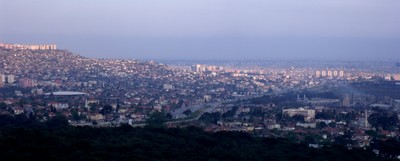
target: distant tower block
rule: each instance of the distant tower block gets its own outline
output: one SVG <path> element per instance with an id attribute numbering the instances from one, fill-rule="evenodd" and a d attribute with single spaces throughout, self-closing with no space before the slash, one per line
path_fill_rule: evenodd
<path id="1" fill-rule="evenodd" d="M 344 77 L 344 71 L 342 70 L 340 71 L 339 72 L 339 77 Z"/>
<path id="2" fill-rule="evenodd" d="M 201 70 L 202 66 L 200 64 L 196 64 L 196 72 L 201 72 Z"/>
<path id="3" fill-rule="evenodd" d="M 4 74 L 0 74 L 0 83 L 5 83 L 6 82 L 6 78 Z"/>
<path id="4" fill-rule="evenodd" d="M 400 74 L 393 74 L 392 78 L 393 76 L 393 80 L 398 81 L 400 80 Z"/>
<path id="5" fill-rule="evenodd" d="M 0 87 L 3 87 L 4 86 L 4 82 L 6 82 L 2 80 L 4 80 L 4 75 L 2 74 L 0 74 Z"/>
<path id="6" fill-rule="evenodd" d="M 7 83 L 11 84 L 15 82 L 15 76 L 13 75 L 7 75 Z"/>
<path id="7" fill-rule="evenodd" d="M 391 80 L 391 76 L 392 75 L 388 74 L 386 75 L 385 75 L 384 79 L 390 81 Z"/>
<path id="8" fill-rule="evenodd" d="M 332 71 L 327 71 L 327 73 L 328 77 L 332 77 L 333 76 Z"/>
<path id="9" fill-rule="evenodd" d="M 326 71 L 322 71 L 321 73 L 322 77 L 325 77 L 327 75 Z"/>
<path id="10" fill-rule="evenodd" d="M 200 72 L 201 70 L 202 65 L 198 64 L 192 66 L 192 71 L 195 72 Z"/>
<path id="11" fill-rule="evenodd" d="M 321 76 L 321 72 L 320 71 L 316 71 L 316 77 L 320 77 Z"/>
<path id="12" fill-rule="evenodd" d="M 334 70 L 336 71 L 333 71 L 333 76 L 336 77 L 338 76 L 338 71 Z"/>
<path id="13" fill-rule="evenodd" d="M 349 95 L 347 95 L 343 98 L 342 105 L 345 107 L 350 107 L 351 105 L 351 101 Z"/>
<path id="14" fill-rule="evenodd" d="M 50 45 L 50 50 L 56 50 L 57 48 L 55 44 L 51 44 L 53 45 Z"/>

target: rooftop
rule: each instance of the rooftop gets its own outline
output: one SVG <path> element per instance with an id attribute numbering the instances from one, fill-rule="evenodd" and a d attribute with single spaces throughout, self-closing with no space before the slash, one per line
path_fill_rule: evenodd
<path id="1" fill-rule="evenodd" d="M 57 91 L 59 92 L 55 92 L 45 93 L 45 95 L 50 95 L 52 94 L 58 96 L 66 96 L 81 95 L 89 95 L 86 93 L 81 92 L 69 91 Z"/>

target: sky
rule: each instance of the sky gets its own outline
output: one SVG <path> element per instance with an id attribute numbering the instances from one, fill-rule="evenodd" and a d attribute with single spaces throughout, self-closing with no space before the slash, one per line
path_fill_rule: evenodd
<path id="1" fill-rule="evenodd" d="M 27 44 L 57 44 L 59 49 L 66 49 L 87 57 L 104 58 L 163 59 L 214 60 L 291 59 L 400 59 L 400 0 L 394 0 L 112 0 L 0 0 L 0 42 Z"/>

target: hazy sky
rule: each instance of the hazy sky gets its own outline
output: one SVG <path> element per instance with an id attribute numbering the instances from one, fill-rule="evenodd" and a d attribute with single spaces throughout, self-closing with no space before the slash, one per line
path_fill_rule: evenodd
<path id="1" fill-rule="evenodd" d="M 351 58 L 374 59 L 378 58 L 387 59 L 400 59 L 400 0 L 139 0 L 28 0 L 0 0 L 0 41 L 12 43 L 56 43 L 61 49 L 67 49 L 84 56 L 103 58 L 139 58 L 162 59 L 270 59 L 303 58 L 344 59 Z"/>

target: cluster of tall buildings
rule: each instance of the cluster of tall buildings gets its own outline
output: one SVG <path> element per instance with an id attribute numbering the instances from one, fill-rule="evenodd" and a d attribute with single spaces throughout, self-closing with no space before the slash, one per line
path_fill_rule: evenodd
<path id="1" fill-rule="evenodd" d="M 0 74 L 0 87 L 3 87 L 5 83 L 7 83 L 11 84 L 15 82 L 15 76 L 13 75 L 8 75 Z"/>
<path id="2" fill-rule="evenodd" d="M 26 88 L 30 88 L 35 87 L 38 85 L 37 80 L 32 79 L 28 78 L 21 78 L 20 80 L 19 78 L 19 83 L 20 87 Z M 7 84 L 12 84 L 16 83 L 15 75 L 10 75 L 0 74 L 0 87 L 4 87 L 6 83 Z"/>
<path id="3" fill-rule="evenodd" d="M 320 71 L 316 71 L 316 77 L 344 77 L 344 71 L 342 70 L 324 70 Z"/>
<path id="4" fill-rule="evenodd" d="M 191 68 L 192 71 L 195 72 L 208 72 L 206 71 L 215 72 L 222 71 L 223 69 L 223 67 L 217 66 L 207 65 L 195 64 L 197 65 L 193 65 Z"/>
<path id="5" fill-rule="evenodd" d="M 0 43 L 0 48 L 15 50 L 56 50 L 57 48 L 58 47 L 54 44 L 48 45 L 34 45 L 18 44 L 12 44 Z"/>
<path id="6" fill-rule="evenodd" d="M 19 80 L 20 84 L 21 87 L 24 88 L 31 88 L 37 86 L 37 81 L 33 79 L 27 78 L 23 78 Z"/>
<path id="7" fill-rule="evenodd" d="M 385 81 L 386 80 L 390 80 L 389 81 L 391 80 L 396 81 L 400 81 L 400 74 L 388 74 L 384 76 Z"/>

